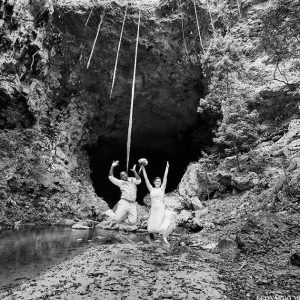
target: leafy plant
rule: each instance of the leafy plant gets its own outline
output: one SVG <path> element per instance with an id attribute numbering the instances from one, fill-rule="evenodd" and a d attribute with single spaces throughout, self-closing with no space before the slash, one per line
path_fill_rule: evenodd
<path id="1" fill-rule="evenodd" d="M 227 100 L 225 104 L 223 104 L 223 119 L 221 124 L 216 134 L 216 138 L 213 140 L 218 144 L 223 145 L 230 150 L 235 152 L 238 168 L 240 171 L 239 158 L 239 153 L 243 150 L 248 150 L 252 148 L 255 144 L 258 138 L 259 129 L 258 120 L 258 113 L 255 111 L 249 111 L 242 99 L 234 97 Z"/>
<path id="2" fill-rule="evenodd" d="M 300 9 L 299 2 L 294 0 L 277 0 L 267 13 L 262 19 L 263 23 L 260 41 L 262 47 L 270 57 L 271 61 L 276 63 L 273 76 L 274 80 L 282 82 L 289 85 L 288 77 L 280 70 L 280 63 L 286 59 L 294 58 L 298 59 L 300 52 Z"/>

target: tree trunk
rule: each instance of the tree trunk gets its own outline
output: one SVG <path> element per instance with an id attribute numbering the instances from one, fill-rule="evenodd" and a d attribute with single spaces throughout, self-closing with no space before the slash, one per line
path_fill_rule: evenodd
<path id="1" fill-rule="evenodd" d="M 214 24 L 211 11 L 210 9 L 210 5 L 209 0 L 207 0 L 206 5 L 207 5 L 210 17 L 211 24 L 214 38 L 215 39 L 216 37 Z"/>
<path id="2" fill-rule="evenodd" d="M 236 156 L 236 160 L 238 168 L 239 173 L 241 171 L 239 161 L 239 153 L 238 149 L 236 145 L 236 143 L 234 143 L 234 147 Z"/>
<path id="3" fill-rule="evenodd" d="M 226 79 L 226 87 L 227 101 L 229 97 L 229 71 L 227 66 Z"/>
<path id="4" fill-rule="evenodd" d="M 241 17 L 241 13 L 240 2 L 239 1 L 241 0 L 237 0 L 237 4 L 239 13 L 240 18 Z"/>
<path id="5" fill-rule="evenodd" d="M 205 174 L 206 183 L 207 195 L 207 200 L 210 200 L 210 196 L 208 182 L 208 176 L 206 171 Z"/>

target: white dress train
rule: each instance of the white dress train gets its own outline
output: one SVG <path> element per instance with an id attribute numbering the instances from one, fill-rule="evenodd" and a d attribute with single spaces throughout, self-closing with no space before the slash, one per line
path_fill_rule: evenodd
<path id="1" fill-rule="evenodd" d="M 165 194 L 163 188 L 153 188 L 150 193 L 151 203 L 150 216 L 148 222 L 148 229 L 147 227 L 149 233 L 158 233 L 162 234 L 165 238 L 172 233 L 172 232 L 176 227 L 176 218 L 177 214 L 174 211 L 166 209 L 163 200 Z"/>

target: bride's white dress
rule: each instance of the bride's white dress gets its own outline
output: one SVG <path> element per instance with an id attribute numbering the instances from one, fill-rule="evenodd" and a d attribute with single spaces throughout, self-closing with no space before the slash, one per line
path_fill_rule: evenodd
<path id="1" fill-rule="evenodd" d="M 174 212 L 165 208 L 163 200 L 165 194 L 164 189 L 160 188 L 153 188 L 150 193 L 151 203 L 150 216 L 148 222 L 148 229 L 147 227 L 149 233 L 159 233 L 163 235 L 163 236 L 167 236 L 175 229 L 176 225 L 176 218 L 177 214 Z"/>

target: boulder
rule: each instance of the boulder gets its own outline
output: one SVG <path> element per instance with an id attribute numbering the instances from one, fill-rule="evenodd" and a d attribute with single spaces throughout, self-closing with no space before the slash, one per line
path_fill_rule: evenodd
<path id="1" fill-rule="evenodd" d="M 189 201 L 191 204 L 194 210 L 200 210 L 205 207 L 203 205 L 202 203 L 198 197 L 196 196 L 192 197 L 189 200 Z"/>
<path id="2" fill-rule="evenodd" d="M 226 171 L 222 170 L 221 170 L 217 172 L 217 176 L 218 180 L 220 183 L 221 184 L 225 186 L 229 186 L 231 185 L 232 175 L 232 174 Z"/>
<path id="3" fill-rule="evenodd" d="M 90 228 L 90 227 L 83 225 L 79 223 L 77 223 L 73 225 L 72 228 L 72 229 L 83 230 L 89 230 Z"/>
<path id="4" fill-rule="evenodd" d="M 286 156 L 290 156 L 292 152 L 294 154 L 300 152 L 300 119 L 295 119 L 290 122 L 288 129 L 288 132 L 284 135 L 275 143 L 271 149 L 272 153 L 278 151 L 278 149 L 282 148 L 284 153 Z"/>
<path id="5" fill-rule="evenodd" d="M 217 172 L 217 177 L 219 181 L 219 183 L 225 186 L 229 186 L 233 188 L 234 190 L 239 191 L 243 191 L 251 189 L 259 183 L 259 179 L 258 175 L 254 172 L 242 173 L 240 175 L 236 175 L 230 172 L 222 170 L 221 170 Z"/>
<path id="6" fill-rule="evenodd" d="M 232 185 L 236 190 L 241 191 L 249 190 L 250 189 L 257 185 L 259 183 L 259 179 L 258 175 L 254 172 L 250 172 L 245 176 L 234 176 L 232 179 Z"/>
<path id="7" fill-rule="evenodd" d="M 98 224 L 98 222 L 90 219 L 85 219 L 87 220 L 82 220 L 78 221 L 75 225 L 77 224 L 80 225 L 84 226 L 91 227 L 97 224 Z"/>
<path id="8" fill-rule="evenodd" d="M 186 210 L 182 210 L 178 216 L 177 215 L 177 220 L 178 224 L 182 225 L 187 223 L 188 221 L 192 219 L 192 217 L 193 217 L 191 212 Z"/>
<path id="9" fill-rule="evenodd" d="M 229 156 L 224 159 L 220 164 L 220 168 L 228 170 L 237 170 L 238 167 L 237 164 L 236 156 L 235 155 L 233 156 Z M 246 155 L 239 155 L 239 164 L 241 169 L 244 169 L 248 164 L 248 156 Z"/>
<path id="10" fill-rule="evenodd" d="M 180 211 L 184 209 L 185 207 L 183 198 L 176 192 L 170 192 L 172 193 L 167 193 L 164 198 L 164 203 L 166 207 L 167 208 L 171 210 Z"/>
<path id="11" fill-rule="evenodd" d="M 217 246 L 217 249 L 224 255 L 228 258 L 234 259 L 238 257 L 240 253 L 237 242 L 229 239 L 223 239 L 221 240 L 220 240 Z"/>
<path id="12" fill-rule="evenodd" d="M 213 250 L 217 248 L 218 244 L 219 243 L 213 242 L 210 243 L 202 246 L 203 249 L 208 250 Z"/>
<path id="13" fill-rule="evenodd" d="M 222 165 L 225 169 L 229 169 L 236 168 L 237 166 L 236 156 L 228 156 L 230 157 L 226 157 L 222 163 Z"/>
<path id="14" fill-rule="evenodd" d="M 222 251 L 229 249 L 236 249 L 238 245 L 237 244 L 235 241 L 228 239 L 223 239 L 219 241 L 217 245 L 217 248 Z"/>
<path id="15" fill-rule="evenodd" d="M 193 218 L 191 223 L 188 226 L 189 230 L 192 232 L 197 233 L 195 232 L 200 232 L 205 226 L 204 227 L 204 222 L 199 218 Z"/>
<path id="16" fill-rule="evenodd" d="M 209 172 L 205 167 L 205 165 L 203 165 L 199 162 L 195 163 L 189 165 L 178 187 L 178 191 L 179 195 L 183 198 L 184 204 L 190 206 L 191 204 L 190 199 L 196 197 L 201 201 L 207 198 L 211 193 L 219 189 L 219 184 L 215 172 L 211 170 Z"/>
<path id="17" fill-rule="evenodd" d="M 198 210 L 195 211 L 195 217 L 193 218 L 198 219 L 208 214 L 208 209 L 206 206 L 205 208 Z"/>

